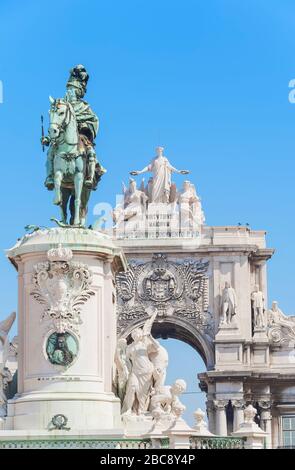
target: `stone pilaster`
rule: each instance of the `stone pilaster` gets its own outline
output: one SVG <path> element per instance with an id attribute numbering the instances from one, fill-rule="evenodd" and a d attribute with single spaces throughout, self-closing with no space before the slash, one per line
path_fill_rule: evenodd
<path id="1" fill-rule="evenodd" d="M 215 432 L 215 408 L 213 400 L 208 400 L 206 403 L 207 414 L 208 418 L 208 427 L 210 432 L 214 434 Z"/>

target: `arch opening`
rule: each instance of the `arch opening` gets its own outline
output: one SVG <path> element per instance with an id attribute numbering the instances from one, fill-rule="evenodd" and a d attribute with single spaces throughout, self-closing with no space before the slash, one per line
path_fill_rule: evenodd
<path id="1" fill-rule="evenodd" d="M 170 338 L 176 340 L 182 341 L 192 347 L 201 357 L 204 363 L 207 370 L 213 369 L 213 350 L 207 339 L 201 333 L 197 331 L 193 328 L 189 329 L 187 325 L 183 325 L 179 322 L 165 320 L 163 321 L 159 321 L 154 323 L 152 329 L 152 334 L 154 338 L 166 340 Z"/>
<path id="2" fill-rule="evenodd" d="M 186 407 L 183 417 L 187 423 L 192 427 L 195 423 L 193 415 L 197 408 L 200 408 L 204 411 L 206 411 L 206 393 L 200 389 L 199 385 L 198 374 L 207 368 L 203 359 L 193 346 L 182 340 L 176 339 L 170 337 L 166 339 L 158 339 L 161 345 L 167 350 L 169 357 L 169 361 L 167 370 L 166 383 L 171 385 L 178 379 L 184 379 L 187 385 L 186 391 L 180 396 L 180 400 Z"/>

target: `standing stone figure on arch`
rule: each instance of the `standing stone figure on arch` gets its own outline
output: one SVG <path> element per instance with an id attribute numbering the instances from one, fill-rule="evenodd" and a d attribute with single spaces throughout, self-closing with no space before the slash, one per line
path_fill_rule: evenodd
<path id="1" fill-rule="evenodd" d="M 254 318 L 254 327 L 257 329 L 264 329 L 266 325 L 264 315 L 265 308 L 264 301 L 265 301 L 263 292 L 259 290 L 259 286 L 255 284 L 254 289 L 254 290 L 251 295 L 252 306 Z"/>
<path id="2" fill-rule="evenodd" d="M 151 195 L 151 200 L 149 200 L 149 203 L 169 203 L 172 183 L 171 179 L 172 173 L 176 173 L 185 175 L 190 172 L 186 170 L 179 170 L 173 167 L 168 160 L 163 154 L 164 148 L 162 147 L 157 147 L 156 151 L 157 153 L 156 157 L 151 161 L 152 162 L 140 171 L 131 171 L 130 174 L 133 175 L 137 175 L 149 172 L 153 172 L 153 179 L 149 183 L 149 191 Z"/>
<path id="3" fill-rule="evenodd" d="M 234 288 L 232 287 L 231 286 L 229 282 L 225 282 L 225 285 L 222 293 L 221 302 L 221 325 L 230 324 L 232 323 L 233 319 L 237 312 L 237 297 Z"/>

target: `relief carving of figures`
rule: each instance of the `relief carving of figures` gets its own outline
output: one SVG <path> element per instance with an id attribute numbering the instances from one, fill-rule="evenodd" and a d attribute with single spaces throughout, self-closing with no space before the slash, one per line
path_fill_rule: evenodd
<path id="1" fill-rule="evenodd" d="M 10 350 L 10 345 L 8 337 L 9 332 L 14 322 L 16 317 L 16 312 L 12 312 L 4 321 L 0 322 L 0 419 L 6 416 L 6 412 L 7 400 L 6 391 L 9 383 L 12 379 L 12 375 L 6 365 Z"/>
<path id="2" fill-rule="evenodd" d="M 87 266 L 79 262 L 70 261 L 73 255 L 70 249 L 64 248 L 61 245 L 56 249 L 49 250 L 47 254 L 48 261 L 44 263 L 38 263 L 34 268 L 35 272 L 33 276 L 33 280 L 34 288 L 31 294 L 44 308 L 42 313 L 41 320 L 52 320 L 54 329 L 59 333 L 65 333 L 67 329 L 75 331 L 82 322 L 80 317 L 82 305 L 96 293 L 91 289 L 92 279 L 92 275 Z"/>
<path id="3" fill-rule="evenodd" d="M 273 343 L 278 344 L 295 340 L 295 317 L 289 317 L 283 313 L 279 307 L 277 301 L 273 301 L 271 309 L 267 310 L 268 330 L 268 335 L 270 339 Z"/>
<path id="4" fill-rule="evenodd" d="M 263 292 L 259 290 L 259 286 L 255 284 L 254 289 L 254 290 L 251 295 L 252 307 L 253 311 L 254 323 L 254 328 L 259 329 L 264 329 L 266 326 L 266 324 L 264 316 L 265 306 L 264 301 L 265 301 Z"/>
<path id="5" fill-rule="evenodd" d="M 237 312 L 237 298 L 236 293 L 233 287 L 232 288 L 229 282 L 225 282 L 225 285 L 222 293 L 221 300 L 221 320 L 220 325 L 222 325 L 231 324 Z"/>
<path id="6" fill-rule="evenodd" d="M 55 365 L 66 367 L 70 366 L 74 360 L 77 355 L 78 351 L 78 343 L 76 339 L 69 332 L 61 333 L 53 332 L 49 337 L 47 341 L 46 350 L 47 356 L 50 362 Z"/>
<path id="7" fill-rule="evenodd" d="M 117 275 L 116 280 L 118 299 L 118 322 L 119 332 L 146 317 L 148 308 L 156 309 L 159 317 L 178 316 L 186 321 L 194 323 L 196 327 L 205 329 L 211 326 L 211 317 L 208 311 L 208 263 L 201 260 L 185 260 L 181 262 L 169 261 L 166 255 L 158 253 L 153 255 L 152 260 L 148 262 L 130 261 L 128 271 Z"/>

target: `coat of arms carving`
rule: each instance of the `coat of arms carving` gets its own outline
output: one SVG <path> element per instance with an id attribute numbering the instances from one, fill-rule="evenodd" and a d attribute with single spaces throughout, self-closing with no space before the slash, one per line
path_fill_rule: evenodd
<path id="1" fill-rule="evenodd" d="M 70 249 L 60 246 L 56 249 L 49 250 L 47 254 L 48 261 L 44 263 L 38 263 L 34 268 L 33 282 L 34 288 L 31 294 L 40 304 L 44 305 L 44 309 L 40 320 L 51 320 L 54 328 L 59 333 L 64 333 L 68 330 L 77 331 L 79 326 L 82 322 L 80 317 L 82 305 L 96 293 L 91 289 L 92 279 L 92 274 L 88 267 L 82 263 L 70 261 L 73 255 Z"/>
<path id="2" fill-rule="evenodd" d="M 209 263 L 202 260 L 185 260 L 181 262 L 170 261 L 164 253 L 156 253 L 150 262 L 142 262 L 135 260 L 129 261 L 129 271 L 117 274 L 116 281 L 118 304 L 118 324 L 119 332 L 123 331 L 126 327 L 146 317 L 150 308 L 157 310 L 157 317 L 178 316 L 192 322 L 200 328 L 210 328 L 211 315 L 208 311 L 208 277 L 207 272 Z"/>

